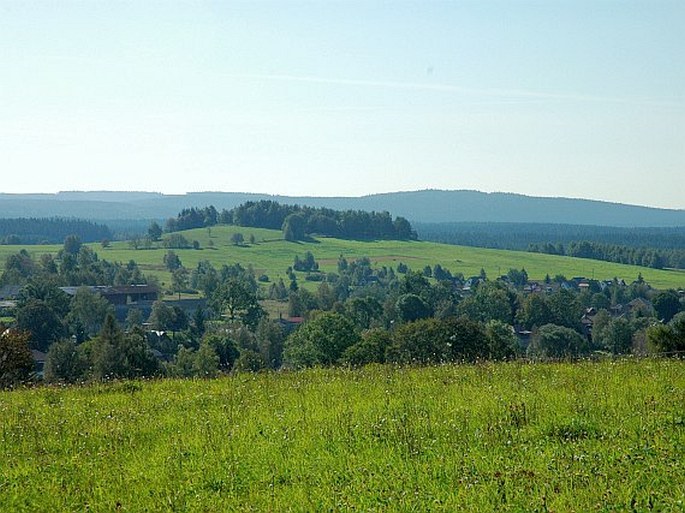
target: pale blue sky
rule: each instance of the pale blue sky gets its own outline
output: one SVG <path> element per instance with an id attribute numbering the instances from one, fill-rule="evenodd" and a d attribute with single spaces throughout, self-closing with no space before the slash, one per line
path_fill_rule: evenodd
<path id="1" fill-rule="evenodd" d="M 328 196 L 433 188 L 518 192 L 532 195 L 581 197 L 685 209 L 685 2 L 647 1 L 384 1 L 118 2 L 0 1 L 0 192 L 55 192 L 61 190 L 241 191 Z"/>

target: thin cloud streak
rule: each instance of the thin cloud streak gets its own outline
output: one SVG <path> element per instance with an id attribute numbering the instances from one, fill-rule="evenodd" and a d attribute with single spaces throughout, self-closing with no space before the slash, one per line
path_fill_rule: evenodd
<path id="1" fill-rule="evenodd" d="M 402 90 L 438 92 L 485 96 L 500 98 L 524 98 L 545 100 L 592 102 L 605 102 L 627 104 L 673 107 L 681 107 L 685 105 L 683 99 L 670 100 L 611 97 L 570 93 L 563 93 L 510 89 L 484 88 L 471 88 L 442 83 L 385 81 L 356 79 L 350 79 L 280 74 L 223 74 L 227 78 L 250 80 L 308 83 L 362 87 L 383 88 Z"/>

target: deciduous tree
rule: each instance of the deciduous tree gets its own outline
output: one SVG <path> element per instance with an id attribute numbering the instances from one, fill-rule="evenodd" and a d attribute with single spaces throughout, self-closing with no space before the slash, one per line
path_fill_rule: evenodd
<path id="1" fill-rule="evenodd" d="M 72 326 L 78 325 L 83 328 L 86 335 L 93 336 L 99 332 L 107 315 L 114 313 L 114 308 L 107 300 L 98 293 L 87 287 L 80 287 L 76 292 L 72 300 L 70 312 L 67 317 L 67 322 Z"/>
<path id="2" fill-rule="evenodd" d="M 282 229 L 285 240 L 290 241 L 297 241 L 305 239 L 305 232 L 306 222 L 303 216 L 298 213 L 293 213 L 286 217 L 283 222 Z"/>
<path id="3" fill-rule="evenodd" d="M 242 233 L 238 232 L 231 234 L 230 240 L 232 244 L 236 246 L 240 246 L 244 244 L 244 237 Z"/>
<path id="4" fill-rule="evenodd" d="M 587 340 L 574 330 L 566 327 L 552 324 L 548 324 L 539 328 L 535 334 L 528 348 L 529 355 L 538 357 L 549 358 L 563 358 L 580 356 L 588 351 L 589 345 Z"/>
<path id="5" fill-rule="evenodd" d="M 359 336 L 353 324 L 342 315 L 331 312 L 325 312 L 303 325 L 287 339 L 284 354 L 284 361 L 292 367 L 304 367 L 316 365 L 331 365 L 339 362 L 344 351 L 359 341 Z"/>
<path id="6" fill-rule="evenodd" d="M 158 223 L 153 221 L 150 225 L 148 229 L 148 237 L 153 241 L 157 241 L 161 238 L 163 231 L 161 227 Z"/>
<path id="7" fill-rule="evenodd" d="M 257 300 L 256 294 L 241 280 L 230 278 L 221 283 L 214 293 L 212 299 L 212 303 L 216 311 L 221 313 L 225 313 L 229 320 L 239 320 L 248 325 L 254 329 L 264 313 Z"/>
<path id="8" fill-rule="evenodd" d="M 88 366 L 88 362 L 84 354 L 72 340 L 64 340 L 53 343 L 47 354 L 44 370 L 44 376 L 46 381 L 52 383 L 57 382 L 70 383 L 74 383 L 85 379 Z"/>
<path id="9" fill-rule="evenodd" d="M 16 316 L 16 324 L 18 329 L 30 333 L 31 348 L 46 352 L 51 344 L 66 334 L 65 325 L 52 308 L 44 301 L 36 299 L 31 299 L 17 309 Z"/>
<path id="10" fill-rule="evenodd" d="M 7 330 L 0 325 L 0 388 L 10 388 L 28 382 L 34 369 L 34 363 L 31 351 L 29 347 L 29 341 L 30 335 L 28 332 L 16 330 Z"/>
<path id="11" fill-rule="evenodd" d="M 677 293 L 673 290 L 666 290 L 656 294 L 652 300 L 652 304 L 657 315 L 657 317 L 665 322 L 669 322 L 681 309 L 680 299 Z"/>

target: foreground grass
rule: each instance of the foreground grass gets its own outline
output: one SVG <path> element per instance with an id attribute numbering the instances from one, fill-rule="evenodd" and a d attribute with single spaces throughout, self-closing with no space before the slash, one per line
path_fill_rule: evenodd
<path id="1" fill-rule="evenodd" d="M 645 360 L 572 364 L 496 364 L 426 368 L 371 367 L 356 371 L 328 370 L 236 376 L 212 381 L 172 381 L 128 383 L 66 389 L 40 389 L 0 393 L 0 511 L 531 511 L 682 511 L 685 506 L 685 363 Z"/>
<path id="2" fill-rule="evenodd" d="M 340 254 L 349 260 L 366 257 L 376 264 L 396 268 L 401 261 L 416 271 L 439 264 L 454 273 L 460 272 L 467 276 L 478 275 L 482 267 L 492 280 L 512 268 L 518 269 L 525 268 L 531 279 L 543 280 L 548 273 L 552 278 L 558 273 L 570 278 L 576 276 L 599 279 L 624 278 L 629 284 L 641 273 L 647 282 L 660 289 L 685 287 L 685 271 L 655 269 L 579 258 L 514 251 L 500 250 L 413 241 L 379 241 L 367 242 L 325 238 L 310 242 L 290 242 L 283 240 L 281 231 L 231 226 L 216 226 L 209 229 L 199 229 L 182 232 L 189 241 L 198 240 L 202 250 L 175 250 L 185 267 L 192 269 L 202 260 L 208 260 L 218 267 L 238 262 L 244 266 L 252 265 L 257 275 L 266 274 L 272 282 L 282 278 L 287 283 L 286 269 L 292 265 L 295 255 L 303 257 L 306 251 L 311 251 L 325 272 L 336 271 Z M 144 272 L 157 276 L 163 285 L 170 286 L 170 275 L 162 263 L 166 249 L 132 250 L 126 242 L 114 242 L 110 248 L 104 249 L 98 244 L 90 245 L 101 257 L 110 261 L 127 262 L 132 259 L 139 263 Z M 44 253 L 57 253 L 62 246 L 24 246 L 35 258 Z M 230 242 L 231 234 L 241 232 L 247 241 L 253 235 L 256 243 L 237 247 Z M 20 250 L 23 246 L 0 246 L 0 269 L 4 266 L 7 256 Z M 317 287 L 319 283 L 305 282 L 302 272 L 299 284 L 312 289 Z"/>

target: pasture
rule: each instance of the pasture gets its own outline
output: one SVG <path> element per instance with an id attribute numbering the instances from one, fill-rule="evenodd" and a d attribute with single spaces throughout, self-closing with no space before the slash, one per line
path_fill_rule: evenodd
<path id="1" fill-rule="evenodd" d="M 284 240 L 280 231 L 234 226 L 215 226 L 210 229 L 199 229 L 180 232 L 191 242 L 197 239 L 201 249 L 174 249 L 185 267 L 192 269 L 202 260 L 208 260 L 218 267 L 237 262 L 246 267 L 252 265 L 257 275 L 266 274 L 272 282 L 282 277 L 287 284 L 286 269 L 291 266 L 296 255 L 303 256 L 306 251 L 311 251 L 324 272 L 336 271 L 338 258 L 342 255 L 349 261 L 367 256 L 374 264 L 395 267 L 402 262 L 414 270 L 421 270 L 427 265 L 439 264 L 453 273 L 460 272 L 467 276 L 477 275 L 482 267 L 490 278 L 506 273 L 510 268 L 526 269 L 530 279 L 543 280 L 546 275 L 562 274 L 569 278 L 576 276 L 599 279 L 623 278 L 628 284 L 636 279 L 639 273 L 655 288 L 677 288 L 685 286 L 685 271 L 659 270 L 587 259 L 514 251 L 488 249 L 417 241 L 355 241 L 327 238 L 322 238 L 309 242 L 289 242 Z M 163 264 L 163 257 L 167 250 L 162 248 L 133 250 L 126 242 L 113 242 L 111 247 L 104 249 L 98 244 L 90 245 L 100 257 L 112 261 L 127 262 L 132 259 L 138 262 L 144 272 L 157 276 L 164 285 L 170 284 L 170 276 Z M 57 252 L 60 246 L 24 246 L 27 251 L 37 257 L 42 253 Z M 236 232 L 242 233 L 246 241 L 254 234 L 255 244 L 233 245 L 229 238 Z M 0 246 L 0 266 L 4 266 L 7 255 L 19 251 L 20 246 Z"/>
<path id="2" fill-rule="evenodd" d="M 233 511 L 579 511 L 682 511 L 685 505 L 685 364 L 677 360 L 630 360 L 548 364 L 506 363 L 416 368 L 373 366 L 361 369 L 315 369 L 299 372 L 237 374 L 210 381 L 177 381 L 127 382 L 68 388 L 42 388 L 0 392 L 0 511 L 24 512 L 47 511 L 152 511 L 214 512 Z"/>

